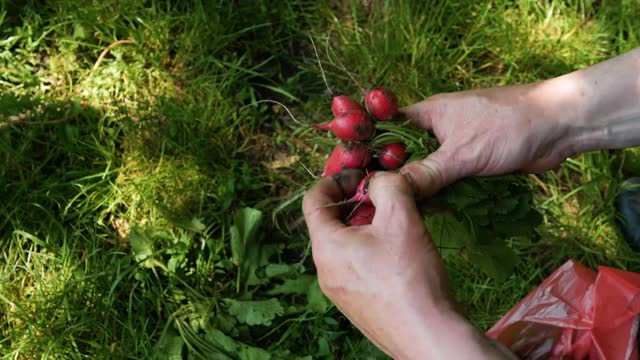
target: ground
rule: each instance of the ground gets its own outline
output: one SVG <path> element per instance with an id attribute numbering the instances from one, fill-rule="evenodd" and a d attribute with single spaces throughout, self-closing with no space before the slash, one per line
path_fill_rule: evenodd
<path id="1" fill-rule="evenodd" d="M 52 0 L 47 2 L 12 0 L 0 2 L 0 352 L 3 358 L 209 358 L 213 359 L 312 358 L 384 358 L 319 292 L 299 209 L 301 192 L 312 184 L 334 142 L 302 125 L 329 119 L 329 98 L 310 42 L 314 39 L 331 88 L 356 96 L 359 90 L 348 72 L 364 86 L 383 85 L 393 88 L 404 105 L 440 92 L 530 82 L 561 75 L 620 54 L 640 45 L 640 7 L 635 0 L 608 1 L 550 0 L 411 1 L 253 2 Z M 559 170 L 525 178 L 543 220 L 532 239 L 511 239 L 509 248 L 521 257 L 513 272 L 500 281 L 479 272 L 462 252 L 446 258 L 452 288 L 466 315 L 481 330 L 485 330 L 557 267 L 571 257 L 593 268 L 602 264 L 640 272 L 640 256 L 630 250 L 619 234 L 613 202 L 619 185 L 627 176 L 640 175 L 639 156 L 632 150 L 591 152 L 566 161 Z M 297 123 L 277 104 L 257 102 L 266 99 L 281 101 L 291 109 Z"/>

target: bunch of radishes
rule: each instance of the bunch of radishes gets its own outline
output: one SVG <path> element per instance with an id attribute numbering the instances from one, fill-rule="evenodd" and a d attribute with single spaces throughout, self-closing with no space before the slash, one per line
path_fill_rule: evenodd
<path id="1" fill-rule="evenodd" d="M 398 113 L 398 101 L 396 95 L 390 90 L 386 88 L 377 88 L 366 92 L 364 101 L 367 110 L 358 102 L 351 97 L 342 95 L 333 97 L 331 109 L 335 117 L 331 122 L 313 126 L 318 129 L 328 130 L 342 141 L 333 150 L 327 161 L 322 176 L 330 176 L 346 169 L 361 169 L 367 171 L 367 175 L 360 183 L 355 195 L 344 203 L 356 203 L 356 207 L 347 218 L 347 224 L 354 226 L 371 224 L 375 211 L 368 194 L 369 181 L 377 170 L 395 170 L 401 167 L 408 158 L 405 145 L 401 143 L 393 143 L 374 148 L 370 142 L 375 132 L 375 121 L 391 121 Z"/>

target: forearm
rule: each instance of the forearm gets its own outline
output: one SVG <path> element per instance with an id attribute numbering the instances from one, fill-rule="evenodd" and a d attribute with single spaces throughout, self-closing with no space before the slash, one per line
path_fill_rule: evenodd
<path id="1" fill-rule="evenodd" d="M 573 153 L 599 149 L 612 149 L 640 145 L 640 47 L 629 52 L 612 59 L 566 75 L 545 81 L 536 86 L 532 94 L 538 105 L 548 107 L 545 111 L 550 112 L 567 126 Z"/>
<path id="2" fill-rule="evenodd" d="M 460 315 L 452 310 L 441 310 L 425 307 L 420 315 L 403 319 L 401 315 L 398 319 L 402 324 L 396 328 L 389 344 L 386 350 L 394 359 L 402 360 L 421 359 L 472 359 L 476 360 L 487 359 L 516 359 L 518 358 L 505 347 L 481 334 L 465 319 Z"/>

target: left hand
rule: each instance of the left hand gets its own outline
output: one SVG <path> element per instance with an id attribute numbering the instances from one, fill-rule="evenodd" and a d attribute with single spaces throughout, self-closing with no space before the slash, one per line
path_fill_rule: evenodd
<path id="1" fill-rule="evenodd" d="M 325 206 L 340 201 L 354 192 L 363 173 L 359 170 L 341 172 L 336 178 L 325 178 L 305 194 L 303 208 L 312 241 L 313 256 L 321 289 L 351 321 L 357 327 L 382 350 L 395 358 L 402 359 L 434 358 L 481 359 L 483 354 L 493 359 L 502 354 L 456 312 L 448 295 L 447 278 L 440 256 L 432 241 L 415 204 L 413 189 L 403 175 L 383 173 L 374 177 L 368 190 L 377 211 L 371 225 L 348 227 L 341 221 L 338 207 Z"/>

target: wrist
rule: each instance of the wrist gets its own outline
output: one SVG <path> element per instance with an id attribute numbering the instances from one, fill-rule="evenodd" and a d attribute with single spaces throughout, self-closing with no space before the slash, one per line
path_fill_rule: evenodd
<path id="1" fill-rule="evenodd" d="M 530 107 L 529 111 L 534 121 L 541 121 L 545 127 L 551 129 L 544 132 L 556 138 L 552 142 L 556 148 L 554 150 L 567 156 L 571 156 L 581 152 L 588 151 L 599 146 L 595 140 L 602 137 L 592 125 L 592 119 L 583 88 L 577 80 L 568 75 L 566 75 L 529 85 L 533 89 L 528 93 Z"/>
<path id="2" fill-rule="evenodd" d="M 535 105 L 560 128 L 565 130 L 565 137 L 561 142 L 567 146 L 569 155 L 590 150 L 621 148 L 640 144 L 640 82 L 640 48 L 626 54 L 575 72 L 532 85 L 534 89 L 532 95 Z"/>
<path id="3" fill-rule="evenodd" d="M 497 345 L 474 328 L 467 320 L 454 310 L 452 305 L 448 303 L 441 306 L 425 306 L 419 314 L 411 314 L 397 319 L 402 330 L 395 333 L 395 340 L 389 348 L 389 354 L 395 359 L 401 360 L 410 359 L 509 359 L 510 352 Z"/>

